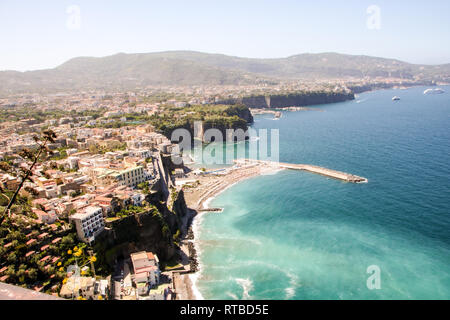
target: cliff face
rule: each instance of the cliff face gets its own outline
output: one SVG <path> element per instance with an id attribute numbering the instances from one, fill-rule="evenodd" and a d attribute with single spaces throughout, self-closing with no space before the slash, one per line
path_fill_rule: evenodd
<path id="1" fill-rule="evenodd" d="M 206 130 L 211 129 L 216 129 L 220 131 L 222 135 L 222 140 L 233 141 L 233 136 L 227 130 L 231 129 L 236 130 L 242 129 L 244 132 L 248 130 L 248 124 L 252 124 L 254 121 L 253 117 L 248 107 L 242 104 L 238 104 L 229 106 L 225 112 L 226 116 L 221 116 L 205 119 L 202 123 L 202 127 L 200 131 L 202 135 L 195 138 L 200 138 L 204 142 L 211 142 L 209 141 L 205 141 L 203 134 Z"/>
<path id="2" fill-rule="evenodd" d="M 173 241 L 172 234 L 168 225 L 165 220 L 159 212 L 155 210 L 124 218 L 120 220 L 107 224 L 110 229 L 102 234 L 102 237 L 97 240 L 94 249 L 101 264 L 112 267 L 116 259 L 124 258 L 128 257 L 131 253 L 144 250 L 154 252 L 157 254 L 161 261 L 166 261 L 172 259 L 176 253 L 176 247 Z"/>
<path id="3" fill-rule="evenodd" d="M 369 91 L 383 89 L 389 89 L 393 88 L 397 86 L 403 86 L 407 87 L 414 86 L 434 86 L 437 84 L 433 81 L 419 81 L 409 82 L 401 81 L 401 82 L 379 83 L 377 83 L 362 85 L 349 86 L 348 88 L 353 92 L 357 94 Z"/>
<path id="4" fill-rule="evenodd" d="M 176 230 L 172 229 L 175 235 L 177 230 L 179 230 L 181 235 L 187 235 L 189 226 L 192 219 L 192 215 L 190 211 L 187 206 L 184 195 L 184 191 L 180 190 L 177 194 L 173 202 L 172 211 L 176 217 Z"/>
<path id="5" fill-rule="evenodd" d="M 295 94 L 289 95 L 278 95 L 270 97 L 270 108 L 277 108 L 293 106 L 306 106 L 324 104 L 334 103 L 346 101 L 355 99 L 354 94 L 352 93 L 313 93 L 306 95 L 299 95 Z"/>
<path id="6" fill-rule="evenodd" d="M 225 141 L 227 134 L 227 129 L 231 129 L 235 130 L 240 129 L 247 132 L 249 123 L 253 123 L 253 117 L 248 107 L 243 105 L 230 105 L 222 112 L 212 115 L 190 119 L 188 119 L 183 122 L 173 126 L 165 128 L 162 132 L 170 140 L 174 131 L 181 128 L 188 130 L 193 138 L 191 143 L 194 143 L 194 138 L 206 142 L 211 142 L 204 140 L 204 134 L 207 129 L 216 129 L 220 131 L 222 135 L 222 140 Z"/>
<path id="7" fill-rule="evenodd" d="M 173 206 L 172 210 L 178 217 L 183 218 L 187 215 L 188 211 L 188 208 L 185 199 L 183 190 L 180 190 L 177 194 L 174 200 Z"/>
<path id="8" fill-rule="evenodd" d="M 231 120 L 227 120 L 218 118 L 219 119 L 211 119 L 203 121 L 203 130 L 204 132 L 209 129 L 216 129 L 221 132 L 222 140 L 223 141 L 227 140 L 229 133 L 227 130 L 231 129 L 235 130 L 242 129 L 244 132 L 248 130 L 248 126 L 247 121 L 239 117 L 235 116 Z M 215 136 L 213 141 L 206 141 L 204 135 L 201 140 L 204 142 L 212 142 L 217 141 Z"/>
<path id="9" fill-rule="evenodd" d="M 242 104 L 250 108 L 272 108 L 297 107 L 315 105 L 332 103 L 341 102 L 354 99 L 355 98 L 353 93 L 335 92 L 312 92 L 308 93 L 299 93 L 283 95 L 257 96 L 245 97 L 237 99 L 230 99 L 218 102 L 221 104 Z"/>
<path id="10" fill-rule="evenodd" d="M 236 116 L 246 121 L 247 123 L 252 124 L 254 121 L 253 117 L 247 105 L 242 104 L 240 105 L 235 105 L 231 106 L 226 110 L 226 114 L 230 116 Z"/>

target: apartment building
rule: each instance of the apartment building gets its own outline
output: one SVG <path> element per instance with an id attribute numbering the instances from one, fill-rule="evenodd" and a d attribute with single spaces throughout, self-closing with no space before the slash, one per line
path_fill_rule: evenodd
<path id="1" fill-rule="evenodd" d="M 102 208 L 99 206 L 88 206 L 81 211 L 71 216 L 70 217 L 70 221 L 74 223 L 77 231 L 77 234 L 80 240 L 87 243 L 90 243 L 94 241 L 96 236 L 98 236 L 104 229 L 105 225 L 104 221 Z"/>
<path id="2" fill-rule="evenodd" d="M 142 252 L 131 253 L 131 261 L 133 266 L 134 280 L 139 295 L 145 295 L 149 293 L 150 289 L 158 285 L 160 280 L 159 260 L 157 256 L 151 252 L 141 251 Z"/>
<path id="3" fill-rule="evenodd" d="M 120 186 L 127 186 L 132 188 L 136 188 L 138 184 L 139 184 L 146 181 L 146 175 L 142 166 L 135 166 L 137 167 L 128 168 L 124 170 L 118 172 L 114 176 L 116 180 Z"/>

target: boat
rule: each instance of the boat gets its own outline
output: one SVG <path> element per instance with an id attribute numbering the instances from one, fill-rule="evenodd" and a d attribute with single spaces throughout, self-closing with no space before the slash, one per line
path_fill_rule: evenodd
<path id="1" fill-rule="evenodd" d="M 400 97 L 396 96 L 395 96 L 391 99 L 394 101 L 399 101 L 400 99 Z"/>
<path id="2" fill-rule="evenodd" d="M 433 94 L 443 94 L 445 91 L 440 88 L 435 88 L 437 89 L 428 89 L 424 91 L 425 96 L 426 95 Z"/>

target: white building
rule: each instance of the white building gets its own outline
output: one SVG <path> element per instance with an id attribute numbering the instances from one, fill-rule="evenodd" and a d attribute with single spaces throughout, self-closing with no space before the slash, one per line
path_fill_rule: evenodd
<path id="1" fill-rule="evenodd" d="M 78 161 L 81 159 L 78 157 L 72 156 L 67 158 L 66 163 L 69 169 L 73 170 L 78 168 Z"/>
<path id="2" fill-rule="evenodd" d="M 102 208 L 98 206 L 88 206 L 83 211 L 70 216 L 70 220 L 75 224 L 78 236 L 81 241 L 85 242 L 90 243 L 94 241 L 96 236 L 101 233 L 104 229 L 105 225 L 102 210 Z"/>
<path id="3" fill-rule="evenodd" d="M 59 194 L 58 187 L 56 184 L 49 184 L 44 187 L 46 196 L 48 199 L 52 199 L 53 198 L 58 197 Z"/>
<path id="4" fill-rule="evenodd" d="M 145 200 L 145 196 L 141 193 L 135 193 L 131 195 L 131 200 L 133 205 L 136 206 L 142 206 L 143 201 Z"/>
<path id="5" fill-rule="evenodd" d="M 134 167 L 126 169 L 115 174 L 115 178 L 118 182 L 120 186 L 124 186 L 124 185 L 132 188 L 136 188 L 138 184 L 139 184 L 146 181 L 146 175 L 142 166 L 136 166 L 138 167 Z"/>
<path id="6" fill-rule="evenodd" d="M 135 157 L 137 157 L 145 159 L 149 158 L 152 156 L 152 152 L 147 148 L 141 148 L 139 149 L 130 149 L 129 151 L 129 155 Z"/>

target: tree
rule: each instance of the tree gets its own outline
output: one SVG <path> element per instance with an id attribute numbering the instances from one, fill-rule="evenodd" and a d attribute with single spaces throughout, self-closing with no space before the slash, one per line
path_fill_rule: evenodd
<path id="1" fill-rule="evenodd" d="M 37 279 L 38 271 L 38 270 L 34 268 L 30 268 L 28 272 L 28 276 L 31 281 L 35 281 Z"/>
<path id="2" fill-rule="evenodd" d="M 74 242 L 73 236 L 69 235 L 62 237 L 61 243 L 64 245 L 70 245 L 74 243 L 75 241 Z"/>
<path id="3" fill-rule="evenodd" d="M 8 255 L 7 260 L 10 263 L 15 263 L 17 261 L 17 257 L 15 253 L 16 252 L 12 252 Z"/>
<path id="4" fill-rule="evenodd" d="M 0 218 L 0 224 L 2 224 L 4 220 L 9 214 L 12 206 L 15 202 L 19 193 L 23 186 L 26 180 L 30 180 L 30 176 L 32 175 L 32 171 L 36 164 L 40 161 L 42 156 L 46 156 L 52 153 L 46 144 L 55 142 L 56 134 L 51 130 L 45 130 L 40 137 L 34 136 L 33 138 L 38 145 L 38 149 L 34 152 L 27 149 L 23 150 L 20 154 L 20 156 L 31 161 L 31 165 L 27 168 L 23 167 L 20 167 L 19 171 L 21 171 L 20 176 L 20 182 L 16 190 L 10 199 L 8 204 Z M 0 167 L 0 169 L 5 170 L 10 168 L 3 163 Z"/>
<path id="5" fill-rule="evenodd" d="M 137 188 L 143 191 L 144 194 L 148 194 L 150 193 L 149 188 L 149 183 L 150 182 L 146 181 L 144 182 L 143 182 L 137 185 Z"/>

